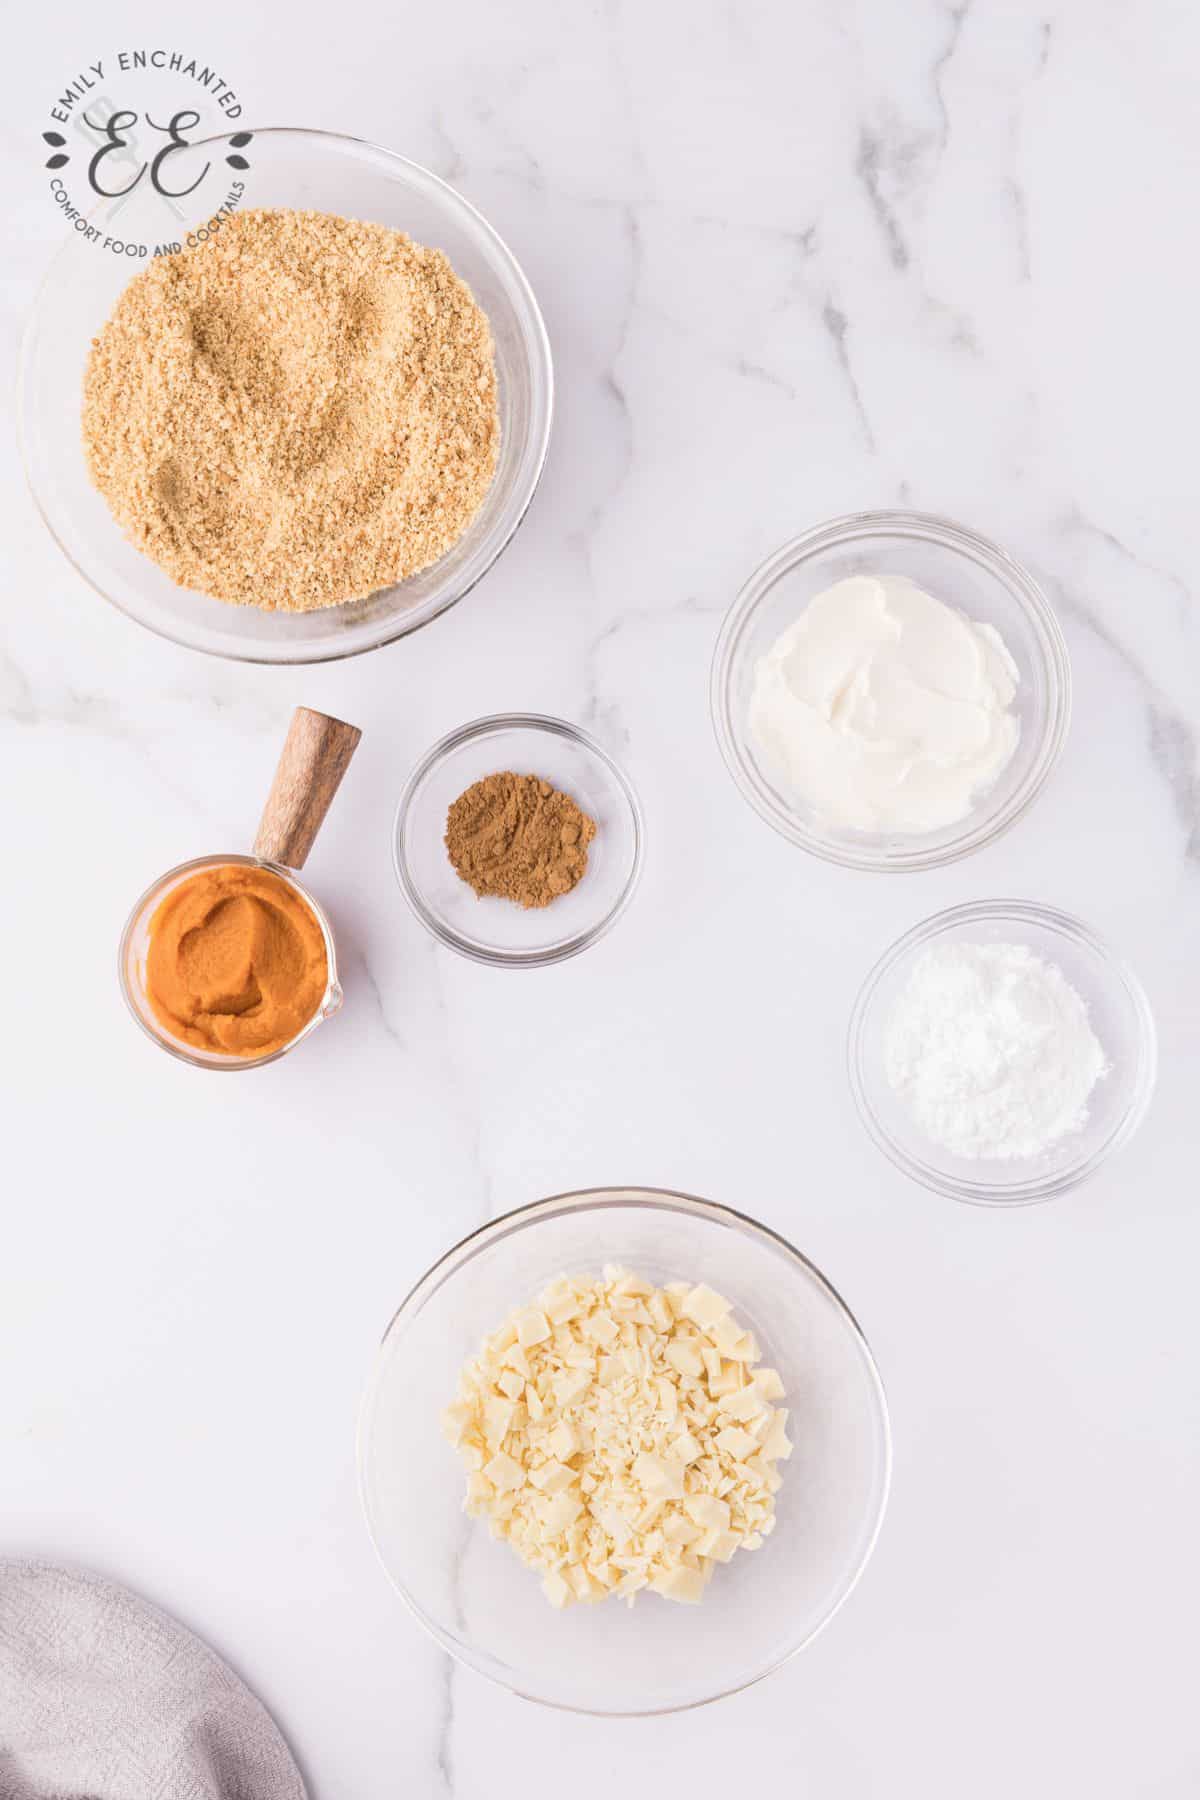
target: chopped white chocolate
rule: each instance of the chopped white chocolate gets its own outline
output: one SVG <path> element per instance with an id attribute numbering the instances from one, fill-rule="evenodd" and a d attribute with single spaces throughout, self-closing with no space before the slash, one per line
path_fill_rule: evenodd
<path id="1" fill-rule="evenodd" d="M 573 1427 L 564 1419 L 559 1419 L 546 1434 L 545 1445 L 550 1454 L 557 1460 L 564 1462 L 579 1448 L 579 1439 Z"/>
<path id="2" fill-rule="evenodd" d="M 767 1412 L 766 1404 L 755 1385 L 752 1383 L 731 1396 L 722 1398 L 720 1404 L 720 1411 L 724 1418 L 747 1425 Z"/>
<path id="3" fill-rule="evenodd" d="M 685 1510 L 691 1520 L 703 1527 L 724 1529 L 728 1527 L 730 1520 L 730 1508 L 725 1501 L 711 1494 L 702 1492 L 689 1496 L 685 1501 Z"/>
<path id="4" fill-rule="evenodd" d="M 500 1451 L 485 1464 L 482 1472 L 498 1494 L 524 1485 L 525 1473 L 520 1463 L 510 1456 Z"/>
<path id="5" fill-rule="evenodd" d="M 684 1490 L 684 1469 L 682 1465 L 647 1454 L 636 1456 L 632 1466 L 633 1475 L 645 1494 L 652 1499 L 665 1498 L 682 1498 Z"/>
<path id="6" fill-rule="evenodd" d="M 702 1600 L 706 1581 L 706 1573 L 701 1569 L 694 1569 L 681 1562 L 655 1573 L 650 1580 L 651 1587 L 668 1599 L 684 1603 L 697 1604 Z"/>
<path id="7" fill-rule="evenodd" d="M 466 1430 L 474 1415 L 474 1409 L 470 1404 L 460 1401 L 446 1408 L 442 1414 L 442 1433 L 453 1446 L 458 1447 Z"/>
<path id="8" fill-rule="evenodd" d="M 551 1326 L 543 1313 L 535 1308 L 530 1308 L 518 1315 L 514 1321 L 520 1346 L 526 1350 L 543 1342 L 551 1336 Z"/>
<path id="9" fill-rule="evenodd" d="M 497 1385 L 504 1394 L 511 1400 L 515 1401 L 521 1397 L 525 1388 L 525 1381 L 521 1374 L 514 1368 L 506 1367 L 498 1377 Z"/>
<path id="10" fill-rule="evenodd" d="M 565 1464 L 555 1461 L 550 1461 L 533 1470 L 528 1479 L 544 1493 L 556 1493 L 570 1486 L 575 1479 L 575 1472 Z"/>
<path id="11" fill-rule="evenodd" d="M 558 1608 L 564 1608 L 573 1597 L 570 1589 L 557 1570 L 551 1570 L 543 1576 L 543 1588 L 551 1603 Z"/>
<path id="12" fill-rule="evenodd" d="M 697 1554 L 723 1562 L 728 1562 L 745 1540 L 731 1531 L 712 1530 L 704 1535 L 696 1546 Z"/>
<path id="13" fill-rule="evenodd" d="M 730 1303 L 705 1285 L 701 1284 L 692 1289 L 686 1297 L 681 1308 L 682 1315 L 706 1330 L 714 1325 L 731 1311 Z"/>
<path id="14" fill-rule="evenodd" d="M 790 1455 L 785 1411 L 770 1404 L 784 1394 L 777 1370 L 759 1367 L 756 1339 L 733 1316 L 730 1302 L 703 1283 L 671 1282 L 661 1289 L 619 1268 L 606 1268 L 599 1279 L 560 1277 L 492 1334 L 460 1376 L 458 1399 L 442 1414 L 443 1431 L 468 1468 L 465 1508 L 542 1575 L 543 1590 L 555 1608 L 619 1595 L 631 1603 L 646 1588 L 684 1604 L 699 1602 L 714 1568 L 743 1548 L 758 1548 L 773 1528 L 780 1476 L 774 1464 Z"/>
<path id="15" fill-rule="evenodd" d="M 714 1398 L 737 1393 L 742 1385 L 740 1365 L 735 1362 L 723 1363 L 721 1374 L 709 1381 L 709 1392 Z"/>
<path id="16" fill-rule="evenodd" d="M 759 1356 L 758 1347 L 751 1333 L 741 1331 L 733 1320 L 728 1317 L 717 1322 L 711 1329 L 712 1339 L 725 1357 L 739 1363 L 756 1363 Z"/>
<path id="17" fill-rule="evenodd" d="M 736 1461 L 740 1461 L 752 1454 L 758 1446 L 757 1441 L 749 1432 L 738 1426 L 727 1426 L 717 1432 L 715 1442 L 719 1449 L 725 1452 Z"/>
<path id="18" fill-rule="evenodd" d="M 698 1379 L 704 1372 L 704 1364 L 697 1345 L 685 1339 L 677 1339 L 668 1343 L 666 1349 L 666 1360 L 678 1374 Z"/>
<path id="19" fill-rule="evenodd" d="M 610 1313 L 596 1312 L 587 1316 L 582 1323 L 582 1328 L 586 1337 L 595 1342 L 604 1345 L 610 1345 L 620 1334 L 620 1324 Z"/>

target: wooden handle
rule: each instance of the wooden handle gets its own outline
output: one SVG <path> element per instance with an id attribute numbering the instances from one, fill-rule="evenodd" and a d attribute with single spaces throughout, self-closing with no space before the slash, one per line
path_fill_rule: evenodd
<path id="1" fill-rule="evenodd" d="M 321 713 L 301 707 L 295 709 L 255 839 L 254 855 L 296 870 L 302 868 L 362 734 L 358 728 Z"/>

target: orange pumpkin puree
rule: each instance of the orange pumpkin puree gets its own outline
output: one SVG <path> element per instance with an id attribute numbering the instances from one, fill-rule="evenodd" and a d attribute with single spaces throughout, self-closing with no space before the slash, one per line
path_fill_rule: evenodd
<path id="1" fill-rule="evenodd" d="M 206 1052 L 245 1057 L 263 1056 L 288 1044 L 312 1018 L 325 998 L 329 965 L 321 925 L 299 893 L 271 871 L 250 865 L 228 864 L 202 869 L 168 892 L 151 919 L 146 967 L 146 995 L 156 1019 L 169 1035 Z"/>

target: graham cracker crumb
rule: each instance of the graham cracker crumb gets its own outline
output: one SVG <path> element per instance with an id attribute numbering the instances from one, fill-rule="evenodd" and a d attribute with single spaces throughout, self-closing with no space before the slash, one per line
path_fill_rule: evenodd
<path id="1" fill-rule="evenodd" d="M 310 211 L 252 210 L 232 216 L 219 233 L 196 248 L 154 259 L 127 286 L 93 346 L 85 372 L 82 421 L 88 472 L 128 537 L 178 583 L 234 604 L 306 612 L 364 597 L 429 567 L 463 535 L 483 501 L 496 469 L 500 437 L 493 341 L 486 317 L 445 256 L 383 226 Z"/>

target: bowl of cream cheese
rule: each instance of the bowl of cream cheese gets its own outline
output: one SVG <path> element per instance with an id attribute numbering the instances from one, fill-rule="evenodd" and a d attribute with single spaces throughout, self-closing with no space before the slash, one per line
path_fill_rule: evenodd
<path id="1" fill-rule="evenodd" d="M 871 870 L 920 869 L 951 862 L 992 840 L 1017 820 L 1037 796 L 1060 752 L 1070 718 L 1070 670 L 1062 631 L 1036 581 L 1003 550 L 962 526 L 925 514 L 879 512 L 851 515 L 814 528 L 782 547 L 752 575 L 730 609 L 718 638 L 711 680 L 712 713 L 720 749 L 743 796 L 782 835 L 828 861 Z"/>

